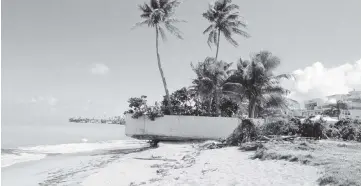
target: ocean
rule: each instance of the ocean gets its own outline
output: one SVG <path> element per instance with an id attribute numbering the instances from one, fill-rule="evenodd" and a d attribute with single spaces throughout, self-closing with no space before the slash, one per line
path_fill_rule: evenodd
<path id="1" fill-rule="evenodd" d="M 2 169 L 19 164 L 32 161 L 32 162 L 42 160 L 52 156 L 68 154 L 84 153 L 105 150 L 131 148 L 138 148 L 145 144 L 141 141 L 135 140 L 125 136 L 125 125 L 104 124 L 82 123 L 71 123 L 65 122 L 63 123 L 39 124 L 24 125 L 18 124 L 12 124 L 2 125 L 2 139 L 1 143 L 2 147 L 1 152 L 1 165 Z"/>

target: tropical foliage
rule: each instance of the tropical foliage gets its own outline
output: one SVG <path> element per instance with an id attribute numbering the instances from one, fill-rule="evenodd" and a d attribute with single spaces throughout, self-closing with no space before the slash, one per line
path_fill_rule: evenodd
<path id="1" fill-rule="evenodd" d="M 176 8 L 181 4 L 176 0 L 150 0 L 148 4 L 139 5 L 142 21 L 135 25 L 140 26 L 144 25 L 155 29 L 156 38 L 156 51 L 159 69 L 163 82 L 165 93 L 164 99 L 161 106 L 150 107 L 146 105 L 145 97 L 137 98 L 130 98 L 129 103 L 134 117 L 148 113 L 160 112 L 159 117 L 163 114 L 209 116 L 227 116 L 229 117 L 247 114 L 251 118 L 272 114 L 276 110 L 282 112 L 288 108 L 286 96 L 289 91 L 283 88 L 280 84 L 280 80 L 284 78 L 289 78 L 292 76 L 286 74 L 276 75 L 273 72 L 280 63 L 280 59 L 267 51 L 263 51 L 251 56 L 250 60 L 238 60 L 236 69 L 231 69 L 233 63 L 218 59 L 218 55 L 221 35 L 234 46 L 238 46 L 238 42 L 234 38 L 235 34 L 249 38 L 249 34 L 245 30 L 247 27 L 246 23 L 242 20 L 239 14 L 239 6 L 235 4 L 230 0 L 217 0 L 208 6 L 210 7 L 201 15 L 208 20 L 210 24 L 203 33 L 208 35 L 208 41 L 209 46 L 216 45 L 217 49 L 215 57 L 207 57 L 203 60 L 195 64 L 190 64 L 196 76 L 193 80 L 191 86 L 177 90 L 170 96 L 162 67 L 158 48 L 159 42 L 159 37 L 166 41 L 166 30 L 180 39 L 183 39 L 181 32 L 174 24 L 182 21 L 174 17 Z"/>
<path id="2" fill-rule="evenodd" d="M 156 37 L 156 51 L 158 64 L 158 68 L 160 72 L 165 92 L 168 103 L 170 101 L 170 97 L 164 73 L 162 67 L 159 52 L 159 34 L 163 40 L 166 40 L 166 35 L 165 30 L 166 30 L 173 35 L 180 39 L 183 39 L 181 32 L 174 24 L 176 23 L 183 22 L 180 20 L 175 18 L 174 16 L 176 8 L 179 6 L 180 2 L 176 0 L 150 0 L 149 4 L 144 3 L 144 4 L 138 6 L 141 12 L 140 17 L 144 20 L 137 23 L 135 27 L 146 25 L 147 26 L 155 29 Z"/>
<path id="3" fill-rule="evenodd" d="M 291 78 L 291 75 L 287 74 L 274 75 L 273 71 L 280 65 L 280 59 L 271 53 L 267 51 L 262 51 L 252 56 L 250 61 L 239 59 L 237 66 L 237 68 L 229 78 L 224 86 L 224 90 L 234 95 L 242 101 L 245 100 L 248 102 L 248 114 L 250 118 L 257 117 L 260 110 L 256 108 L 271 109 L 288 109 L 287 100 L 285 96 L 290 92 L 280 85 L 280 80 L 284 78 Z"/>
<path id="4" fill-rule="evenodd" d="M 216 116 L 215 107 L 215 103 L 213 100 L 210 105 L 208 101 L 203 99 L 193 90 L 189 88 L 184 87 L 174 92 L 171 96 L 171 104 L 170 108 L 172 109 L 174 115 L 183 115 L 206 116 Z M 237 104 L 231 99 L 225 97 L 220 100 L 220 106 L 221 116 L 228 117 L 233 116 L 237 114 L 239 108 Z M 171 114 L 167 110 L 167 104 L 165 97 L 162 104 L 163 113 L 166 115 Z"/>
<path id="5" fill-rule="evenodd" d="M 146 101 L 147 96 L 142 95 L 141 97 L 133 97 L 128 100 L 129 106 L 130 109 L 123 114 L 132 114 L 132 118 L 134 118 L 136 119 L 140 117 L 145 116 L 149 119 L 153 121 L 156 119 L 154 118 L 163 117 L 164 115 L 162 111 L 161 112 L 161 108 L 156 102 L 154 106 L 148 106 L 147 103 L 147 99 Z"/>
<path id="6" fill-rule="evenodd" d="M 241 18 L 238 11 L 240 6 L 233 4 L 231 0 L 218 0 L 212 4 L 210 4 L 208 9 L 204 14 L 203 12 L 203 17 L 208 20 L 211 24 L 204 30 L 203 34 L 208 34 L 208 38 L 207 42 L 209 46 L 216 45 L 217 49 L 216 52 L 215 59 L 218 59 L 218 55 L 220 42 L 221 32 L 225 39 L 234 46 L 238 46 L 238 43 L 233 37 L 234 34 L 240 35 L 245 37 L 249 37 L 249 34 L 243 30 L 247 27 L 245 22 L 239 19 Z"/>
<path id="7" fill-rule="evenodd" d="M 216 115 L 218 116 L 221 114 L 220 105 L 220 101 L 223 96 L 222 88 L 229 76 L 230 70 L 229 70 L 232 63 L 228 63 L 223 61 L 219 61 L 212 57 L 208 57 L 202 62 L 200 62 L 196 65 L 191 64 L 193 71 L 197 74 L 197 78 L 193 80 L 192 90 L 194 90 L 198 96 L 202 98 L 209 103 L 208 110 L 210 113 L 211 111 L 212 100 L 215 102 Z"/>

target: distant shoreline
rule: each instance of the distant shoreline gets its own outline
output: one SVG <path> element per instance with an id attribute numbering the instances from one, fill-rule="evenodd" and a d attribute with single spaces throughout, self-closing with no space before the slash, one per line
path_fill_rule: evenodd
<path id="1" fill-rule="evenodd" d="M 125 123 L 125 119 L 123 117 L 117 116 L 115 117 L 104 119 L 99 119 L 91 118 L 93 119 L 87 118 L 80 118 L 82 117 L 74 118 L 69 118 L 69 122 L 72 123 L 87 123 L 104 124 L 113 124 L 124 125 Z"/>
<path id="2" fill-rule="evenodd" d="M 100 124 L 105 124 L 120 125 L 125 125 L 125 123 L 114 123 L 108 122 L 104 123 L 100 122 L 72 122 L 68 121 L 71 123 L 85 123 Z"/>

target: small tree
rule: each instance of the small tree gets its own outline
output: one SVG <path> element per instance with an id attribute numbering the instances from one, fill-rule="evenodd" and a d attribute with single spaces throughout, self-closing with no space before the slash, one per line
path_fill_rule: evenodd
<path id="1" fill-rule="evenodd" d="M 147 116 L 150 120 L 154 121 L 156 117 L 163 117 L 164 115 L 161 110 L 160 106 L 159 106 L 156 101 L 155 106 L 147 106 L 147 103 L 146 96 L 141 96 L 140 98 L 134 97 L 130 98 L 128 101 L 130 109 L 123 114 L 127 114 L 127 113 L 132 114 L 132 118 L 136 119 L 142 116 Z"/>

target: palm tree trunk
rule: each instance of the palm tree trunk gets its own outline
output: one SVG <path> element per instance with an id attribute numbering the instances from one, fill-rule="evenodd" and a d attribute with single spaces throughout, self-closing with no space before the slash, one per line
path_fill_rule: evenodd
<path id="1" fill-rule="evenodd" d="M 216 114 L 219 118 L 221 115 L 220 106 L 218 87 L 219 86 L 216 78 L 216 89 L 214 94 L 215 104 L 216 112 Z M 217 61 L 218 57 L 219 48 L 220 40 L 220 28 L 218 31 L 218 35 L 217 39 L 218 39 L 217 43 L 217 47 L 215 61 Z"/>
<path id="2" fill-rule="evenodd" d="M 166 80 L 164 74 L 161 64 L 159 52 L 158 46 L 159 44 L 158 45 L 159 39 L 159 29 L 157 25 L 156 27 L 156 50 L 158 63 L 158 67 L 161 75 L 162 80 L 166 95 L 167 107 L 168 110 L 170 114 L 172 114 L 170 98 L 169 92 L 167 86 Z"/>
<path id="3" fill-rule="evenodd" d="M 255 117 L 255 113 L 256 103 L 255 99 L 251 98 L 249 102 L 248 109 L 249 118 L 253 118 Z"/>
<path id="4" fill-rule="evenodd" d="M 218 89 L 218 85 L 216 85 L 216 89 L 214 93 L 215 106 L 216 112 L 216 116 L 219 117 L 221 116 L 220 106 L 220 102 L 219 95 L 220 95 Z"/>
<path id="5" fill-rule="evenodd" d="M 217 60 L 218 56 L 219 49 L 220 39 L 220 28 L 218 31 L 218 38 L 216 39 L 218 39 L 217 43 L 217 47 L 215 60 Z"/>

